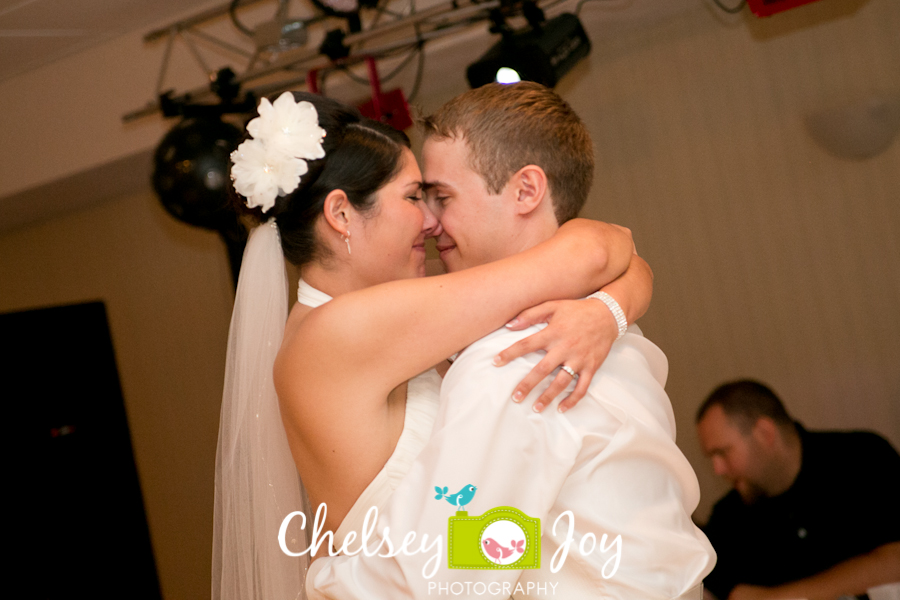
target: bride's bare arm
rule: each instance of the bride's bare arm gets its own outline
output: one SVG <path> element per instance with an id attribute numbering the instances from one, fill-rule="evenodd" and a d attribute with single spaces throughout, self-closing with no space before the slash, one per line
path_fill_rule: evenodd
<path id="1" fill-rule="evenodd" d="M 627 269 L 633 250 L 630 232 L 623 228 L 599 222 L 577 219 L 565 224 L 553 238 L 529 250 L 496 262 L 442 276 L 391 282 L 343 295 L 310 313 L 293 333 L 302 343 L 293 344 L 287 339 L 278 362 L 290 365 L 290 385 L 301 385 L 314 396 L 324 398 L 348 396 L 358 384 L 373 392 L 389 392 L 394 387 L 505 323 L 521 310 L 551 299 L 581 297 L 611 282 Z"/>

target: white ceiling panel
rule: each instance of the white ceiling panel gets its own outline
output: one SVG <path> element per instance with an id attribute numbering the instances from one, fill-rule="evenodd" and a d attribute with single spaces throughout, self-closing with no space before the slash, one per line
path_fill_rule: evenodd
<path id="1" fill-rule="evenodd" d="M 0 0 L 0 81 L 80 51 L 118 35 L 137 30 L 147 30 L 196 11 L 214 6 L 226 5 L 226 0 L 216 3 L 209 0 L 67 0 Z M 608 21 L 634 25 L 641 22 L 649 23 L 698 6 L 710 0 L 601 0 L 584 7 L 590 11 L 603 11 Z M 416 0 L 417 8 L 422 9 L 443 0 Z M 398 8 L 404 12 L 409 0 L 397 0 Z M 309 3 L 304 0 L 293 0 L 294 4 Z M 576 2 L 572 0 L 568 9 L 572 10 Z"/>
<path id="2" fill-rule="evenodd" d="M 177 17 L 192 9 L 209 5 L 209 0 L 155 0 L 151 2 L 144 0 L 83 0 L 76 2 L 69 0 L 0 0 L 0 80 L 4 80 L 127 32 L 150 27 L 166 19 Z"/>

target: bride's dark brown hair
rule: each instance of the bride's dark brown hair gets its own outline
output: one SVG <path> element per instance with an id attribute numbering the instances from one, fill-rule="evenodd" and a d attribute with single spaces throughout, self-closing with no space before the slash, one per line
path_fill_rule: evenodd
<path id="1" fill-rule="evenodd" d="M 364 215 L 377 209 L 374 198 L 377 191 L 394 178 L 401 169 L 403 148 L 410 148 L 410 142 L 405 134 L 387 125 L 362 116 L 357 110 L 321 96 L 300 92 L 294 92 L 295 101 L 309 101 L 317 109 L 319 125 L 327 132 L 323 142 L 325 158 L 307 161 L 309 171 L 301 177 L 300 185 L 294 192 L 276 199 L 275 206 L 264 215 L 259 209 L 250 210 L 260 222 L 275 216 L 285 258 L 296 266 L 303 266 L 313 261 L 327 258 L 327 249 L 316 237 L 315 224 L 323 210 L 324 200 L 331 191 L 339 189 L 345 193 L 353 207 Z"/>

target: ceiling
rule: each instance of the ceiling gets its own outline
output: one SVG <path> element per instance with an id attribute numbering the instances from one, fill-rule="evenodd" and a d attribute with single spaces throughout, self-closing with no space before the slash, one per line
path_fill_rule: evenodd
<path id="1" fill-rule="evenodd" d="M 218 3 L 206 0 L 80 0 L 0 0 L 0 82 L 123 34 L 137 30 L 150 30 L 205 8 L 226 4 L 228 0 L 222 0 Z M 598 10 L 601 3 L 610 20 L 637 24 L 654 21 L 700 5 L 711 0 L 600 0 L 595 5 Z M 437 3 L 443 0 L 416 0 L 418 9 Z M 403 10 L 410 0 L 396 0 L 399 9 Z M 302 2 L 308 4 L 308 0 L 291 0 L 296 3 Z M 573 10 L 576 2 L 572 1 L 569 10 Z"/>
<path id="2" fill-rule="evenodd" d="M 228 0 L 60 0 L 0 0 L 0 80 L 14 84 L 15 78 L 27 76 L 29 72 L 123 35 L 145 34 L 214 8 L 227 7 Z M 0 199 L 0 232 L 93 203 L 100 199 L 117 195 L 144 185 L 149 175 L 149 152 L 126 156 L 103 167 L 47 183 Z M 700 9 L 712 0 L 598 0 L 586 6 L 581 17 L 610 26 L 607 33 L 624 29 L 643 28 L 686 11 Z M 259 7 L 247 9 L 241 17 L 250 27 L 271 14 L 277 0 L 242 0 L 247 3 L 259 1 Z M 407 12 L 412 1 L 419 11 L 448 0 L 389 0 L 395 12 Z M 310 10 L 310 0 L 290 0 L 292 4 L 289 14 L 298 16 Z M 219 24 L 219 33 L 246 42 L 234 27 L 223 19 Z M 574 11 L 578 0 L 564 0 L 552 13 L 563 10 Z M 555 0 L 541 0 L 544 5 L 556 5 Z"/>
<path id="3" fill-rule="evenodd" d="M 137 29 L 146 28 L 165 20 L 177 17 L 197 7 L 210 4 L 210 0 L 79 0 L 0 0 L 0 82 L 71 54 L 79 52 L 109 39 Z"/>

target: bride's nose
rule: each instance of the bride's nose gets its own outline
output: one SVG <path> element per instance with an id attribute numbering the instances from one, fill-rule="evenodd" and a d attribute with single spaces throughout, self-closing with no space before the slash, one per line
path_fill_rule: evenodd
<path id="1" fill-rule="evenodd" d="M 434 213 L 429 207 L 427 202 L 420 202 L 418 204 L 423 212 L 424 218 L 422 229 L 426 238 L 439 236 L 443 232 L 441 224 Z"/>

